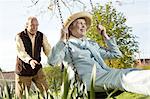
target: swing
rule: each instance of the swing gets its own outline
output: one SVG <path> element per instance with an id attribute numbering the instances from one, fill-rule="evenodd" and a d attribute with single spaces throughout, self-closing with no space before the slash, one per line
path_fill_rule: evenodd
<path id="1" fill-rule="evenodd" d="M 111 91 L 103 92 L 95 92 L 95 99 L 105 99 L 108 95 L 108 94 L 112 93 L 111 97 L 112 96 L 116 96 L 122 93 L 122 91 L 115 90 L 113 91 L 112 89 Z M 59 12 L 59 16 L 61 21 L 62 27 L 64 27 L 64 23 L 61 10 L 59 3 L 59 0 L 56 0 L 56 4 Z M 75 76 L 75 80 L 79 81 L 79 82 L 83 83 L 78 74 L 78 72 L 75 66 L 74 65 L 73 63 L 72 70 L 73 70 L 75 75 L 73 76 Z M 71 61 L 73 61 L 72 56 L 72 54 L 70 50 L 69 49 L 69 44 L 66 44 L 68 48 L 68 51 L 70 54 Z M 90 0 L 90 4 L 92 8 L 93 12 L 94 11 L 94 7 L 92 3 L 92 0 Z M 62 62 L 61 67 L 62 72 L 64 68 L 64 64 Z M 98 21 L 97 15 L 96 17 L 95 15 L 97 26 L 99 22 Z M 90 94 L 89 93 L 91 92 L 88 92 L 88 96 L 91 97 L 89 96 Z M 65 39 L 68 41 L 68 38 Z"/>

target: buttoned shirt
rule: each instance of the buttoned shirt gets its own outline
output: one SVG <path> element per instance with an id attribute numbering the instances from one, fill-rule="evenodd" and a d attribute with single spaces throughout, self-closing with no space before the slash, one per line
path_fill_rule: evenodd
<path id="1" fill-rule="evenodd" d="M 16 39 L 15 37 L 16 43 L 16 51 L 17 55 L 20 59 L 26 63 L 29 63 L 29 60 L 32 59 L 30 55 L 29 56 L 25 50 L 23 42 L 18 34 L 17 36 L 16 34 Z M 49 52 L 50 54 L 51 47 L 48 41 L 46 36 L 43 34 L 43 51 L 46 56 L 48 56 Z M 32 45 L 32 56 L 35 56 L 33 55 L 34 53 L 34 48 L 36 33 L 35 35 L 31 35 L 29 32 L 28 35 L 31 41 Z"/>

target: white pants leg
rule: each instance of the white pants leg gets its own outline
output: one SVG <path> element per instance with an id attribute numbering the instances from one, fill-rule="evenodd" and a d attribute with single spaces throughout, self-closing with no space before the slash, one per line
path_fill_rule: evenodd
<path id="1" fill-rule="evenodd" d="M 122 83 L 123 86 L 125 90 L 130 92 L 142 94 L 146 95 L 150 95 L 150 70 L 142 70 L 140 71 L 132 71 L 128 73 L 129 74 L 123 76 Z"/>

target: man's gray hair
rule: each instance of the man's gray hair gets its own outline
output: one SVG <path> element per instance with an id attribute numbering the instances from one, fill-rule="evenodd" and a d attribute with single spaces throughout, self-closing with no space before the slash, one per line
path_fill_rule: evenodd
<path id="1" fill-rule="evenodd" d="M 35 16 L 31 16 L 27 18 L 26 25 L 26 29 L 27 27 L 29 22 L 32 22 L 32 20 L 37 20 L 38 22 L 38 20 Z"/>

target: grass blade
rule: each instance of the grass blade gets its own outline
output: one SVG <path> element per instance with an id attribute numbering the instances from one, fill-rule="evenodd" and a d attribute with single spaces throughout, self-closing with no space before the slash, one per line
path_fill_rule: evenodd
<path id="1" fill-rule="evenodd" d="M 91 76 L 91 80 L 90 93 L 90 99 L 95 99 L 95 89 L 94 91 L 95 87 L 95 83 L 96 73 L 96 65 L 94 63 L 92 72 Z"/>

